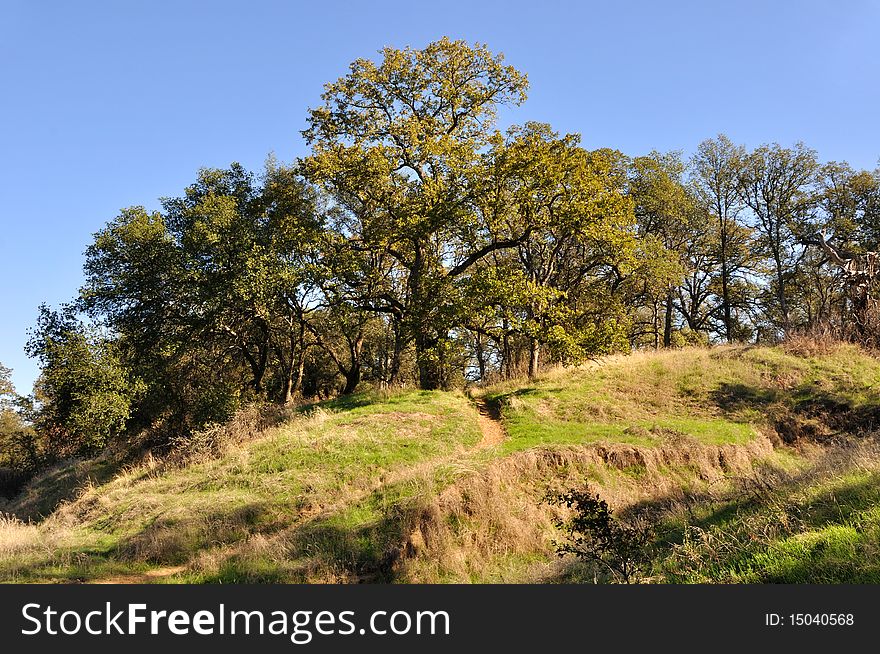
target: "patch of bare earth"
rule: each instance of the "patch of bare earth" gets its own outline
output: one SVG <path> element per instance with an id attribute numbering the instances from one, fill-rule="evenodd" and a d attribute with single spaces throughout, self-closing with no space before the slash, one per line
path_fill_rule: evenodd
<path id="1" fill-rule="evenodd" d="M 489 403 L 483 398 L 476 398 L 475 403 L 478 410 L 478 424 L 482 437 L 475 447 L 478 449 L 485 449 L 499 445 L 503 442 L 506 436 L 505 431 L 501 423 L 500 412 L 499 408 L 495 405 Z"/>
<path id="2" fill-rule="evenodd" d="M 106 577 L 90 581 L 89 583 L 102 585 L 109 584 L 121 584 L 125 585 L 153 583 L 157 580 L 177 574 L 185 570 L 185 566 L 171 566 L 153 569 L 143 573 L 124 575 L 115 575 L 110 577 Z"/>

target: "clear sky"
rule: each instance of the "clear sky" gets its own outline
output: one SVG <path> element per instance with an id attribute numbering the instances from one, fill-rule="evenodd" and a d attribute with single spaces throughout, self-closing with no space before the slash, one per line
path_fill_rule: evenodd
<path id="1" fill-rule="evenodd" d="M 483 42 L 529 76 L 531 88 L 526 105 L 503 116 L 507 122 L 545 121 L 561 131 L 582 133 L 586 147 L 614 147 L 634 156 L 655 149 L 692 151 L 700 141 L 721 132 L 750 147 L 775 140 L 787 146 L 802 139 L 825 160 L 846 160 L 857 167 L 874 169 L 880 156 L 880 2 L 867 0 L 803 1 L 574 1 L 332 1 L 204 0 L 57 1 L 0 0 L 0 357 L 0 362 L 13 369 L 18 392 L 28 393 L 38 370 L 22 351 L 39 303 L 57 304 L 73 297 L 82 281 L 82 254 L 93 233 L 127 205 L 158 208 L 158 197 L 179 194 L 203 166 L 224 166 L 235 160 L 256 170 L 270 151 L 286 162 L 302 155 L 306 108 L 318 104 L 323 84 L 344 74 L 353 58 L 373 56 L 384 45 L 420 47 L 442 36 Z"/>

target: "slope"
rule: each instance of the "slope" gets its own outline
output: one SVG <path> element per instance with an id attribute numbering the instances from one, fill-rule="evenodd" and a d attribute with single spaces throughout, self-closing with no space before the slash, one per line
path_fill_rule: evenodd
<path id="1" fill-rule="evenodd" d="M 35 480 L 22 496 L 0 508 L 13 515 L 0 522 L 0 579 L 7 581 L 84 582 L 133 578 L 158 582 L 566 581 L 601 580 L 596 571 L 575 560 L 554 556 L 554 517 L 562 514 L 542 500 L 547 493 L 590 484 L 623 516 L 636 512 L 651 515 L 658 527 L 658 553 L 649 578 L 656 581 L 764 581 L 806 575 L 799 565 L 821 541 L 837 566 L 826 580 L 870 577 L 871 570 L 840 567 L 848 547 L 862 546 L 871 539 L 876 459 L 867 436 L 879 411 L 880 362 L 853 347 L 842 346 L 814 352 L 754 347 L 695 349 L 614 357 L 581 368 L 553 370 L 535 383 L 509 382 L 484 390 L 473 400 L 459 392 L 365 393 L 312 407 L 242 443 L 231 438 L 218 449 L 174 464 L 150 459 L 121 470 L 108 461 L 69 462 Z M 743 532 L 756 523 L 778 524 L 780 506 L 791 512 L 791 530 L 768 530 L 760 547 L 736 540 L 737 555 L 709 572 L 695 563 L 711 557 L 703 540 Z M 840 491 L 852 487 L 845 510 L 810 512 Z"/>

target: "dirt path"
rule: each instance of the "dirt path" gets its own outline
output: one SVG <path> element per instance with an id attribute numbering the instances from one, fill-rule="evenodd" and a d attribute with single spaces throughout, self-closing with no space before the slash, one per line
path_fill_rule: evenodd
<path id="1" fill-rule="evenodd" d="M 476 445 L 476 449 L 484 449 L 496 446 L 502 443 L 506 439 L 506 434 L 501 421 L 500 410 L 497 404 L 487 402 L 485 398 L 477 397 L 474 402 L 479 412 L 478 419 L 478 423 L 482 436 L 481 440 Z"/>
<path id="2" fill-rule="evenodd" d="M 124 574 L 93 580 L 87 583 L 102 585 L 105 584 L 142 584 L 151 583 L 158 579 L 174 575 L 184 570 L 186 566 L 173 566 L 169 567 L 158 568 L 142 573 L 128 575 Z"/>

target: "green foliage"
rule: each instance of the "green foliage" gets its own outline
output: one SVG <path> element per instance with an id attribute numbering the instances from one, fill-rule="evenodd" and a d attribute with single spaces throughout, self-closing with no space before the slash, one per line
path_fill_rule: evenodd
<path id="1" fill-rule="evenodd" d="M 542 347 L 545 360 L 576 363 L 588 357 L 626 347 L 626 318 L 612 293 L 622 271 L 631 267 L 637 248 L 633 225 L 632 205 L 625 191 L 625 174 L 620 153 L 603 150 L 588 152 L 580 148 L 577 135 L 558 136 L 546 125 L 533 123 L 510 129 L 505 137 L 496 135 L 484 159 L 483 185 L 476 208 L 489 224 L 514 225 L 524 234 L 515 247 L 493 252 L 491 257 L 478 262 L 458 283 L 462 296 L 462 322 L 473 332 L 489 339 L 505 363 L 511 362 L 510 340 L 526 339 L 532 354 L 528 372 L 534 376 Z"/>
<path id="2" fill-rule="evenodd" d="M 490 255 L 522 245 L 545 216 L 546 204 L 553 189 L 554 172 L 546 170 L 542 181 L 528 177 L 559 156 L 546 149 L 547 127 L 528 127 L 523 132 L 511 131 L 508 142 L 492 130 L 497 107 L 507 103 L 518 104 L 525 99 L 526 77 L 481 46 L 443 38 L 421 50 L 385 48 L 381 64 L 361 59 L 352 64 L 350 74 L 327 86 L 322 107 L 312 110 L 305 135 L 314 150 L 304 163 L 307 176 L 329 192 L 346 215 L 344 224 L 350 246 L 371 253 L 374 260 L 385 260 L 400 284 L 386 286 L 372 305 L 391 315 L 404 339 L 415 344 L 421 387 L 447 386 L 450 382 L 448 340 L 460 313 L 455 291 L 456 278 L 466 275 Z"/>
<path id="3" fill-rule="evenodd" d="M 5 409 L 6 404 L 15 393 L 11 378 L 12 370 L 0 364 L 0 403 L 3 403 Z"/>
<path id="4" fill-rule="evenodd" d="M 769 295 L 765 301 L 770 322 L 785 329 L 790 328 L 793 319 L 787 287 L 790 275 L 795 271 L 800 252 L 797 238 L 813 230 L 808 223 L 814 201 L 811 191 L 816 179 L 818 165 L 816 153 L 799 142 L 794 148 L 784 148 L 778 144 L 761 146 L 749 154 L 743 161 L 739 182 L 739 195 L 755 216 L 755 226 L 761 253 L 771 262 L 773 273 Z"/>
<path id="5" fill-rule="evenodd" d="M 573 510 L 573 515 L 567 520 L 555 517 L 554 525 L 565 534 L 567 541 L 554 544 L 559 555 L 572 554 L 583 560 L 596 564 L 606 569 L 614 578 L 627 584 L 638 580 L 650 566 L 652 555 L 650 545 L 654 531 L 646 524 L 628 524 L 614 517 L 606 501 L 597 494 L 590 491 L 573 489 L 564 493 L 547 496 L 547 502 Z"/>
<path id="6" fill-rule="evenodd" d="M 195 428 L 208 422 L 227 419 L 243 401 L 271 395 L 288 402 L 302 385 L 303 362 L 309 343 L 304 321 L 315 285 L 312 262 L 317 259 L 322 217 L 311 192 L 295 172 L 270 160 L 261 180 L 234 163 L 228 170 L 205 169 L 181 197 L 163 200 L 164 213 L 148 214 L 139 208 L 127 209 L 96 236 L 86 255 L 86 284 L 81 292 L 81 303 L 95 318 L 104 322 L 117 335 L 122 357 L 148 385 L 139 418 L 148 425 L 158 418 L 168 422 L 170 431 Z"/>
<path id="7" fill-rule="evenodd" d="M 12 494 L 24 480 L 37 466 L 40 453 L 36 433 L 27 419 L 30 407 L 28 400 L 17 395 L 11 380 L 11 370 L 0 363 L 0 494 Z"/>
<path id="8" fill-rule="evenodd" d="M 269 159 L 259 175 L 239 165 L 203 169 L 181 195 L 162 199 L 161 212 L 128 207 L 96 233 L 85 255 L 85 283 L 73 306 L 92 320 L 88 329 L 73 324 L 73 315 L 42 316 L 30 348 L 44 366 L 35 424 L 46 442 L 94 449 L 125 430 L 146 434 L 144 444 L 159 444 L 227 420 L 246 404 L 268 400 L 283 404 L 355 393 L 363 386 L 445 388 L 527 374 L 534 380 L 549 363 L 570 365 L 633 348 L 773 340 L 818 326 L 868 343 L 864 329 L 845 329 L 853 317 L 871 317 L 876 284 L 854 284 L 847 277 L 880 235 L 880 175 L 833 162 L 820 167 L 816 155 L 803 145 L 763 145 L 749 152 L 722 135 L 702 143 L 688 165 L 678 151 L 631 157 L 609 147 L 586 151 L 578 134 L 560 134 L 548 124 L 533 122 L 497 129 L 498 110 L 526 101 L 527 76 L 484 45 L 443 38 L 420 48 L 383 48 L 377 60 L 356 59 L 345 75 L 326 85 L 320 105 L 309 110 L 304 135 L 311 153 L 292 166 Z M 843 254 L 835 258 L 809 244 L 816 230 L 831 231 Z"/>
<path id="9" fill-rule="evenodd" d="M 701 143 L 691 161 L 691 180 L 698 212 L 707 218 L 706 228 L 690 253 L 692 273 L 684 295 L 690 300 L 686 315 L 690 327 L 704 328 L 713 322 L 715 330 L 728 342 L 747 340 L 749 333 L 745 325 L 749 317 L 750 306 L 757 294 L 755 286 L 749 279 L 749 273 L 755 269 L 757 262 L 751 229 L 744 224 L 742 215 L 744 204 L 740 196 L 740 179 L 746 151 L 723 134 Z M 705 302 L 710 306 L 700 321 L 697 314 L 700 302 Z"/>
<path id="10" fill-rule="evenodd" d="M 122 433 L 131 414 L 131 406 L 143 389 L 142 384 L 131 377 L 119 358 L 116 346 L 113 342 L 88 333 L 69 308 L 57 313 L 42 305 L 37 325 L 33 331 L 28 346 L 29 355 L 39 357 L 42 371 L 36 386 L 36 399 L 41 404 L 35 425 L 42 431 L 52 454 L 94 452 Z"/>

